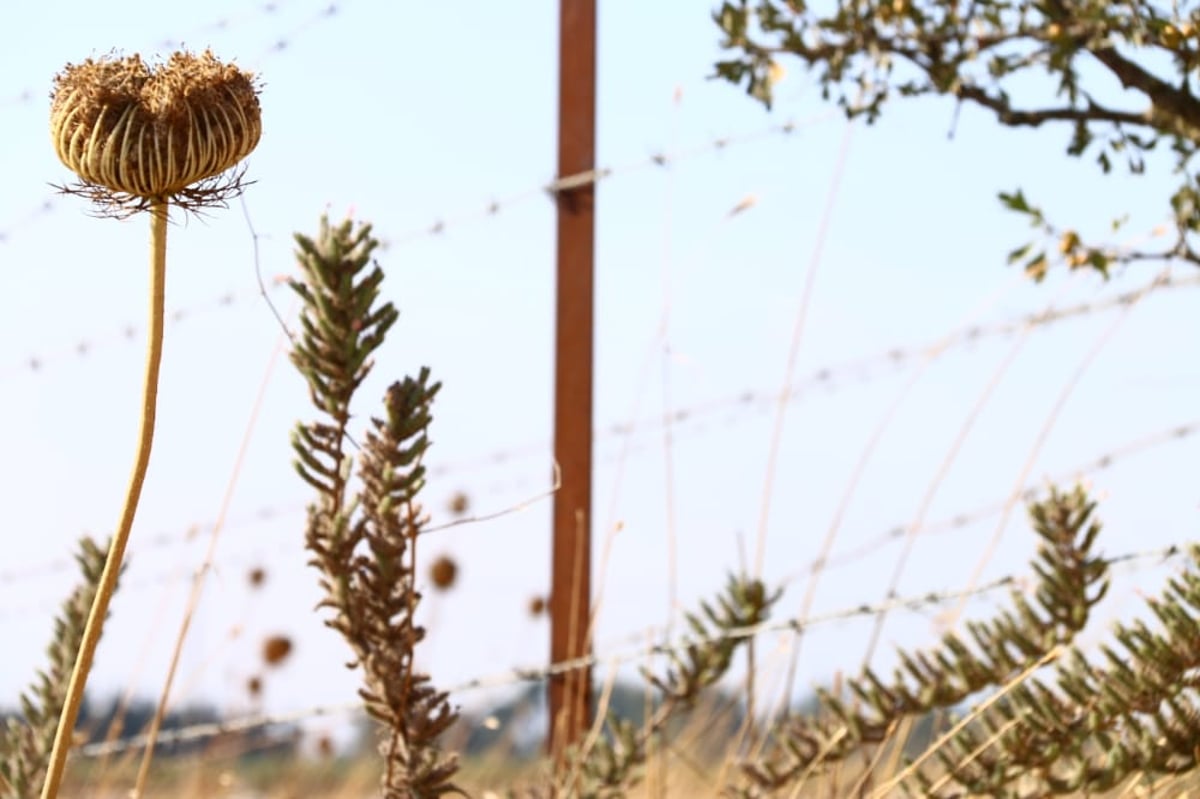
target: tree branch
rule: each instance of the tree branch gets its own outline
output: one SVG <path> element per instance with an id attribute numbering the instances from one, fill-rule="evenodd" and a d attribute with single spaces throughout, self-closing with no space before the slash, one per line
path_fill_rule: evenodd
<path id="1" fill-rule="evenodd" d="M 1037 127 L 1046 122 L 1055 121 L 1087 122 L 1092 121 L 1144 126 L 1151 126 L 1153 121 L 1152 113 L 1147 112 L 1137 113 L 1109 109 L 1090 100 L 1085 108 L 1070 107 L 1025 111 L 1013 110 L 1006 100 L 989 94 L 980 87 L 963 85 L 954 92 L 959 98 L 968 100 L 995 112 L 998 121 L 1005 125 L 1016 127 L 1022 126 Z"/>
<path id="2" fill-rule="evenodd" d="M 1200 103 L 1188 90 L 1175 87 L 1122 56 L 1112 47 L 1103 47 L 1091 51 L 1095 58 L 1107 67 L 1120 81 L 1124 88 L 1139 90 L 1149 98 L 1154 108 L 1177 119 L 1187 127 L 1193 138 L 1200 129 Z"/>

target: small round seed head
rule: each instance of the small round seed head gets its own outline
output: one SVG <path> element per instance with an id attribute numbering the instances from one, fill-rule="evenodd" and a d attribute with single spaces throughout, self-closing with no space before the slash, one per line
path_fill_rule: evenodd
<path id="1" fill-rule="evenodd" d="M 265 568 L 257 566 L 251 569 L 247 575 L 247 579 L 251 588 L 256 589 L 261 588 L 265 583 L 267 575 Z"/>
<path id="2" fill-rule="evenodd" d="M 453 587 L 457 579 L 458 573 L 458 565 L 450 556 L 441 556 L 432 562 L 429 571 L 430 580 L 437 589 L 445 591 Z"/>
<path id="3" fill-rule="evenodd" d="M 246 682 L 246 689 L 248 694 L 253 698 L 257 698 L 262 694 L 263 688 L 263 682 L 261 676 L 255 675 L 248 678 Z"/>
<path id="4" fill-rule="evenodd" d="M 261 135 L 261 115 L 257 88 L 251 75 L 233 65 L 220 62 L 209 50 L 200 55 L 176 51 L 167 62 L 152 69 L 136 54 L 125 58 L 109 57 L 69 65 L 55 78 L 50 121 L 52 140 L 60 160 L 80 177 L 80 185 L 65 190 L 92 198 L 118 213 L 142 210 L 155 201 L 168 200 L 191 210 L 222 204 L 241 190 L 240 174 L 224 175 L 255 148 Z"/>
<path id="5" fill-rule="evenodd" d="M 262 659 L 268 666 L 277 666 L 287 659 L 291 652 L 293 647 L 291 639 L 282 635 L 272 635 L 264 640 L 262 646 Z"/>
<path id="6" fill-rule="evenodd" d="M 452 495 L 447 505 L 448 509 L 453 516 L 460 517 L 466 514 L 470 507 L 470 498 L 464 491 L 458 491 Z"/>
<path id="7" fill-rule="evenodd" d="M 540 617 L 546 610 L 546 599 L 542 596 L 538 595 L 530 598 L 528 604 L 528 610 L 530 615 L 535 618 Z"/>

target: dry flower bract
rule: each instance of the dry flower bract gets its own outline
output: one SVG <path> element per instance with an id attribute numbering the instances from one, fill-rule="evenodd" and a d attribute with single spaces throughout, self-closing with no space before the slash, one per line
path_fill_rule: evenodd
<path id="1" fill-rule="evenodd" d="M 87 196 L 117 215 L 146 209 L 156 200 L 167 200 L 190 211 L 224 203 L 241 190 L 240 172 L 228 173 L 258 144 L 262 128 L 257 86 L 250 74 L 205 52 L 200 55 L 176 51 L 165 64 L 150 68 L 138 55 L 92 59 L 68 66 L 56 77 L 51 109 L 51 132 L 55 149 L 62 162 L 79 176 L 81 183 L 63 190 Z"/>

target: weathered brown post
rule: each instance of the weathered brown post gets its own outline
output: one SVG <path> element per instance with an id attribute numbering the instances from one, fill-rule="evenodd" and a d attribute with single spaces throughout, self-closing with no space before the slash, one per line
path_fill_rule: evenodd
<path id="1" fill-rule="evenodd" d="M 551 638 L 550 656 L 553 663 L 584 657 L 590 652 L 592 421 L 593 396 L 594 180 L 588 179 L 557 187 L 557 301 L 554 453 L 561 472 L 561 485 L 554 498 L 552 573 L 550 602 Z M 595 165 L 596 0 L 560 0 L 559 65 L 558 178 L 592 172 Z M 555 762 L 560 762 L 567 747 L 580 738 L 590 723 L 591 669 L 582 668 L 551 676 L 547 689 L 550 715 L 548 745 Z"/>

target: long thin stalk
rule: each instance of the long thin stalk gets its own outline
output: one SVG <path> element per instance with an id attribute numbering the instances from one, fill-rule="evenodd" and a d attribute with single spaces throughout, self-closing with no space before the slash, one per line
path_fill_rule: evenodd
<path id="1" fill-rule="evenodd" d="M 161 199 L 155 201 L 151 209 L 151 256 L 150 313 L 142 408 L 136 458 L 118 528 L 111 544 L 94 601 L 90 610 L 81 645 L 72 673 L 49 761 L 47 777 L 41 795 L 42 799 L 56 799 L 62 780 L 66 760 L 73 741 L 73 734 L 95 652 L 124 557 L 150 458 L 155 420 L 164 323 L 166 243 L 168 216 L 168 201 Z"/>
<path id="2" fill-rule="evenodd" d="M 198 606 L 207 575 L 212 569 L 217 543 L 222 532 L 252 437 L 257 427 L 257 423 L 273 370 L 285 343 L 284 334 L 290 336 L 285 323 L 279 342 L 270 358 L 249 418 L 220 507 L 210 535 L 208 547 L 202 565 L 195 573 L 184 615 L 178 630 L 170 661 L 156 710 L 146 734 L 146 742 L 134 787 L 129 795 L 130 799 L 139 799 L 145 795 L 145 789 L 161 725 L 167 711 L 183 648 Z"/>

